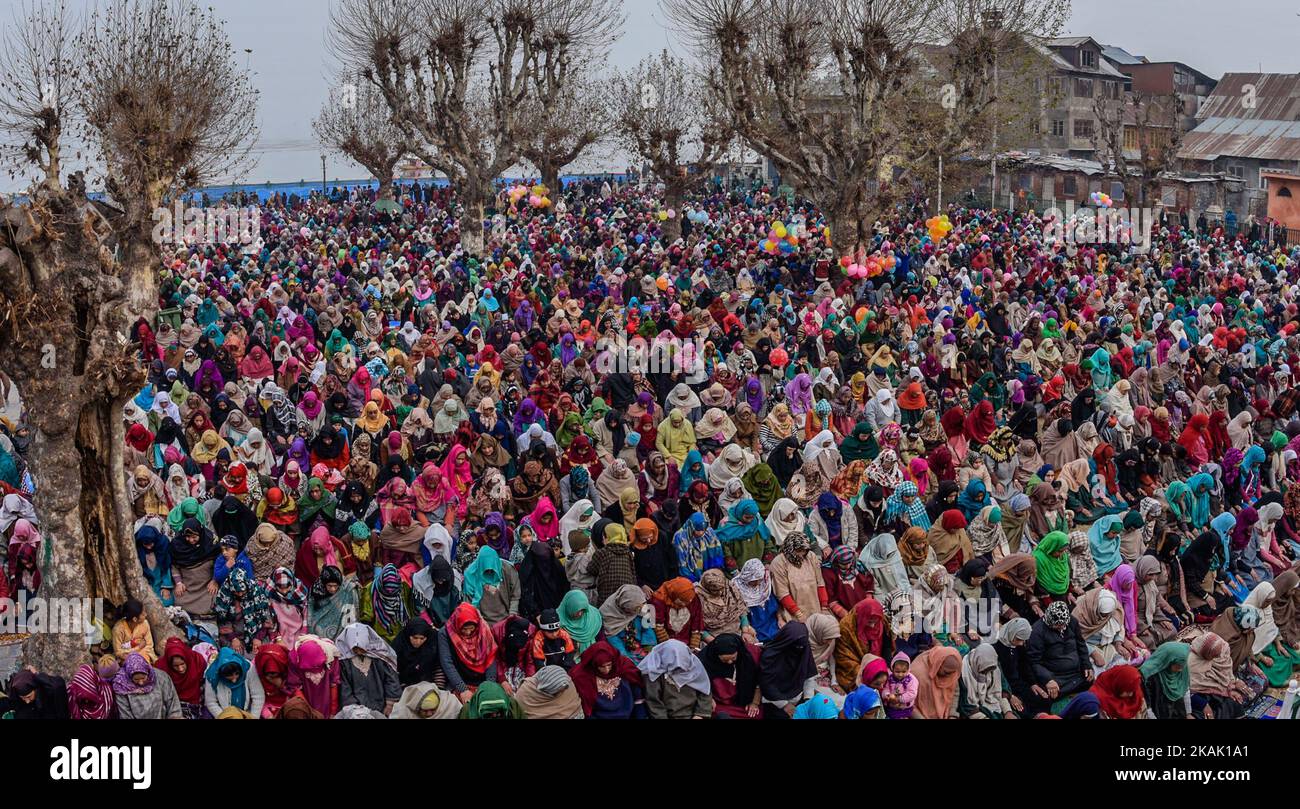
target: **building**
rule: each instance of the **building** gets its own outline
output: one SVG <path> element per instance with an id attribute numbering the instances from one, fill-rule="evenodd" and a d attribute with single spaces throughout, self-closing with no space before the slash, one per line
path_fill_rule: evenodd
<path id="1" fill-rule="evenodd" d="M 1098 130 L 1097 101 L 1121 103 L 1132 80 L 1103 55 L 1104 47 L 1091 37 L 1082 36 L 1035 40 L 1039 51 L 1047 60 L 1046 106 L 1042 127 L 1040 148 L 1043 153 L 1090 160 L 1096 157 L 1095 136 Z"/>
<path id="2" fill-rule="evenodd" d="M 1179 153 L 1184 169 L 1209 174 L 1220 174 L 1238 180 L 1240 191 L 1225 190 L 1222 208 L 1235 212 L 1238 218 L 1267 215 L 1270 201 L 1269 182 L 1276 174 L 1300 174 L 1300 74 L 1230 73 L 1223 77 L 1198 112 L 1198 126 L 1185 136 Z"/>

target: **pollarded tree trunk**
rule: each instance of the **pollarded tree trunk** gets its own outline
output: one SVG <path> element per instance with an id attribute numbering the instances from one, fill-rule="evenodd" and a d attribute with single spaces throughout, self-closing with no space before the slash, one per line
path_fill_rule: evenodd
<path id="1" fill-rule="evenodd" d="M 664 191 L 663 210 L 667 211 L 671 210 L 675 215 L 665 220 L 660 223 L 664 245 L 668 246 L 680 239 L 682 231 L 681 222 L 683 214 L 682 207 L 685 196 L 685 186 L 679 182 L 666 182 Z"/>
<path id="2" fill-rule="evenodd" d="M 476 184 L 466 184 L 466 187 L 456 189 L 461 196 L 463 207 L 459 224 L 461 245 L 470 254 L 480 257 L 483 253 L 485 242 L 483 225 L 487 204 L 494 197 L 490 185 L 482 188 Z"/>
<path id="3" fill-rule="evenodd" d="M 37 487 L 34 503 L 46 545 L 42 557 L 42 598 L 103 599 L 105 611 L 134 596 L 145 604 L 157 647 L 175 632 L 140 570 L 132 532 L 133 515 L 126 489 L 123 465 L 124 427 L 121 415 L 124 404 L 144 379 L 127 334 L 136 317 L 151 315 L 156 307 L 156 254 L 146 236 L 123 240 L 116 259 L 102 243 L 97 228 L 104 225 L 79 193 L 39 194 L 29 208 L 0 208 L 0 220 L 36 222 L 36 227 L 0 230 L 0 296 L 10 316 L 0 337 L 0 362 L 19 389 L 34 437 L 28 461 Z M 34 634 L 24 651 L 26 664 L 68 677 L 89 657 L 84 633 Z"/>
<path id="4" fill-rule="evenodd" d="M 831 225 L 831 239 L 836 258 L 846 256 L 855 257 L 858 250 L 867 244 L 867 236 L 862 227 L 863 219 L 854 204 L 847 209 L 835 208 L 828 212 Z"/>
<path id="5" fill-rule="evenodd" d="M 382 176 L 379 177 L 379 184 L 377 194 L 377 201 L 392 201 L 395 199 L 394 188 L 394 183 L 390 172 L 387 179 Z"/>

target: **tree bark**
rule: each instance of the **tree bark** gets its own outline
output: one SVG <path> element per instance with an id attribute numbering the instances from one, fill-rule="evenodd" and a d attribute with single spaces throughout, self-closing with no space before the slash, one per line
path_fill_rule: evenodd
<path id="1" fill-rule="evenodd" d="M 685 188 L 679 183 L 667 182 L 665 186 L 663 205 L 663 210 L 673 210 L 676 215 L 660 222 L 664 247 L 671 245 L 681 237 L 681 219 L 683 215 L 682 206 L 685 195 Z"/>
<path id="2" fill-rule="evenodd" d="M 482 255 L 485 243 L 483 225 L 487 203 L 493 196 L 490 186 L 483 187 L 475 186 L 464 188 L 463 208 L 459 223 L 461 246 L 469 253 L 476 256 Z"/>
<path id="3" fill-rule="evenodd" d="M 390 176 L 386 179 L 380 176 L 377 197 L 377 201 L 392 201 L 395 199 L 394 192 L 394 183 Z"/>
<path id="4" fill-rule="evenodd" d="M 857 252 L 865 243 L 862 227 L 863 218 L 855 205 L 847 204 L 833 207 L 829 212 L 831 224 L 831 239 L 836 258 L 846 256 L 855 257 Z"/>

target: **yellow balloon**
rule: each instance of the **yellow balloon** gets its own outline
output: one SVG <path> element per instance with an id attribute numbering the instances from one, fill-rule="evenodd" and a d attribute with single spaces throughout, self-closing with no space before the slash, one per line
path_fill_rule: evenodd
<path id="1" fill-rule="evenodd" d="M 664 221 L 668 219 L 668 215 L 666 210 L 660 210 L 657 215 L 660 221 Z"/>
<path id="2" fill-rule="evenodd" d="M 784 238 L 787 234 L 787 230 L 783 223 L 778 222 L 774 225 L 773 229 L 778 238 Z"/>

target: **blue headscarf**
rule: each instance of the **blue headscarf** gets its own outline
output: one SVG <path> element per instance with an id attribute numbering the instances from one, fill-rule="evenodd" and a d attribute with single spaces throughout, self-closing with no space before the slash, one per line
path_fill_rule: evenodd
<path id="1" fill-rule="evenodd" d="M 247 675 L 250 665 L 249 661 L 230 647 L 223 647 L 218 656 L 209 666 L 205 674 L 206 680 L 215 691 L 223 683 L 231 690 L 231 705 L 247 711 L 250 707 L 248 698 Z M 226 665 L 234 663 L 240 668 L 240 676 L 236 682 L 232 683 L 221 676 L 220 672 Z"/>
<path id="2" fill-rule="evenodd" d="M 961 511 L 968 522 L 974 519 L 985 506 L 989 504 L 986 484 L 981 479 L 971 479 L 957 499 L 957 506 Z"/>
<path id="3" fill-rule="evenodd" d="M 492 547 L 484 546 L 479 549 L 477 557 L 464 571 L 463 588 L 463 595 L 473 605 L 477 607 L 483 595 L 485 585 L 499 586 L 502 581 L 502 565 L 499 554 Z"/>
<path id="4" fill-rule="evenodd" d="M 1210 499 L 1211 493 L 1216 487 L 1215 478 L 1210 473 L 1202 472 L 1192 476 L 1187 480 L 1187 484 L 1192 493 L 1193 499 L 1191 514 L 1191 523 L 1198 528 L 1203 528 L 1208 524 L 1210 517 Z"/>
<path id="5" fill-rule="evenodd" d="M 859 719 L 881 705 L 881 699 L 879 693 L 867 685 L 860 685 L 847 696 L 844 703 L 843 714 L 846 719 Z"/>
<path id="6" fill-rule="evenodd" d="M 837 719 L 839 715 L 839 710 L 830 698 L 821 694 L 817 694 L 812 698 L 799 705 L 794 712 L 793 718 L 797 720 L 811 719 L 816 720 L 824 720 Z"/>
<path id="7" fill-rule="evenodd" d="M 1220 536 L 1223 547 L 1222 557 L 1224 569 L 1227 568 L 1228 561 L 1231 557 L 1230 546 L 1232 532 L 1236 525 L 1237 520 L 1235 516 L 1227 511 L 1215 517 L 1210 523 L 1210 527 Z"/>
<path id="8" fill-rule="evenodd" d="M 1120 550 L 1121 543 L 1118 539 L 1112 542 L 1106 538 L 1106 534 L 1113 528 L 1123 531 L 1122 517 L 1117 515 L 1106 515 L 1097 520 L 1089 530 L 1089 537 L 1090 549 L 1099 574 L 1104 575 L 1118 568 L 1123 562 Z"/>
<path id="9" fill-rule="evenodd" d="M 732 542 L 743 541 L 750 538 L 757 532 L 765 542 L 770 539 L 771 535 L 765 521 L 761 518 L 757 503 L 752 499 L 744 499 L 735 504 L 728 512 L 728 519 L 716 532 L 718 539 L 723 542 Z M 753 520 L 747 524 L 742 523 L 741 519 L 747 515 L 752 515 Z"/>
<path id="10" fill-rule="evenodd" d="M 688 452 L 681 469 L 680 478 L 680 493 L 685 494 L 691 485 L 697 481 L 707 481 L 707 467 L 703 462 L 703 457 L 699 449 L 693 449 Z M 701 467 L 699 472 L 695 472 L 692 467 L 695 463 L 699 463 Z"/>
<path id="11" fill-rule="evenodd" d="M 1089 691 L 1085 691 L 1074 698 L 1063 710 L 1060 715 L 1060 719 L 1080 719 L 1097 716 L 1100 712 L 1100 703 L 1096 695 Z"/>

